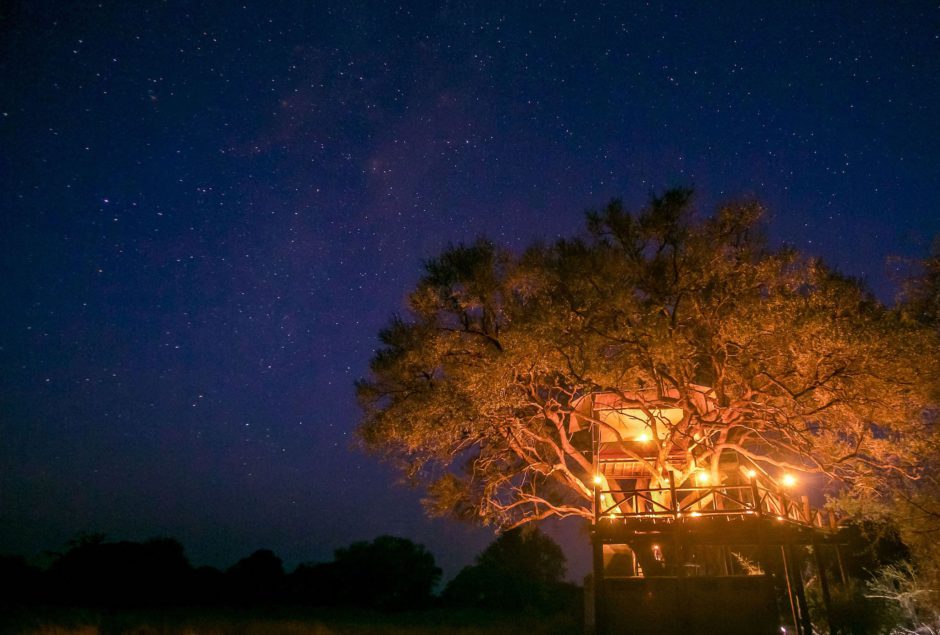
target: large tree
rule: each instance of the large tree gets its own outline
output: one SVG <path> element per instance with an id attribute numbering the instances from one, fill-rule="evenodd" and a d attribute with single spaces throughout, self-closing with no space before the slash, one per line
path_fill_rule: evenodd
<path id="1" fill-rule="evenodd" d="M 511 527 L 553 515 L 591 517 L 593 468 L 583 405 L 590 395 L 609 394 L 645 412 L 656 451 L 639 456 L 651 486 L 685 481 L 699 469 L 717 470 L 722 453 L 734 451 L 771 471 L 786 469 L 824 475 L 835 490 L 859 502 L 878 503 L 894 482 L 918 477 L 923 458 L 933 449 L 931 388 L 937 385 L 937 331 L 876 300 L 862 285 L 790 249 L 770 249 L 761 232 L 762 207 L 752 202 L 730 204 L 703 218 L 693 214 L 688 190 L 673 190 L 654 198 L 640 213 L 629 213 L 616 201 L 600 212 L 589 213 L 585 235 L 514 254 L 485 240 L 450 248 L 426 265 L 426 272 L 408 298 L 407 313 L 385 327 L 368 376 L 357 384 L 364 415 L 359 430 L 366 445 L 397 463 L 411 481 L 426 486 L 428 510 Z M 665 411 L 682 411 L 681 419 L 662 416 Z"/>

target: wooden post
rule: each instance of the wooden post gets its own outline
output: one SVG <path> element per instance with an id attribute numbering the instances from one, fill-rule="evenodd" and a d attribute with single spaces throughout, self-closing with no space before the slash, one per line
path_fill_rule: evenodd
<path id="1" fill-rule="evenodd" d="M 798 609 L 794 594 L 794 588 L 791 577 L 791 568 L 792 564 L 789 561 L 787 550 L 784 544 L 780 544 L 780 552 L 789 603 L 790 603 L 792 623 L 798 634 L 801 635 L 801 626 L 798 617 Z"/>
<path id="2" fill-rule="evenodd" d="M 775 575 L 771 563 L 770 552 L 767 545 L 766 538 L 767 529 L 764 518 L 763 507 L 757 482 L 756 476 L 749 476 L 749 481 L 753 498 L 754 510 L 757 516 L 758 552 L 759 563 L 764 572 L 772 581 Z"/>
<path id="3" fill-rule="evenodd" d="M 673 472 L 669 470 L 668 474 L 670 495 L 671 501 L 671 507 L 674 519 L 674 520 L 678 520 L 680 509 L 679 503 L 676 491 L 675 476 Z"/>
<path id="4" fill-rule="evenodd" d="M 599 484 L 599 465 L 600 431 L 596 423 L 592 425 L 593 505 L 592 548 L 593 574 L 593 588 L 594 630 L 595 635 L 604 635 L 606 631 L 604 608 L 604 597 L 605 591 L 604 576 L 603 543 L 598 531 L 601 512 Z"/>
<path id="5" fill-rule="evenodd" d="M 821 545 L 816 538 L 814 532 L 813 541 L 813 551 L 821 588 L 823 601 L 826 613 L 826 619 L 830 634 L 834 634 L 837 632 L 832 621 L 831 598 L 827 572 L 826 573 L 825 564 L 821 552 Z"/>
<path id="6" fill-rule="evenodd" d="M 841 551 L 838 542 L 834 543 L 835 556 L 836 554 L 837 567 L 839 574 L 840 582 L 844 587 L 847 582 L 847 578 L 844 567 L 843 561 L 841 555 Z"/>
<path id="7" fill-rule="evenodd" d="M 757 484 L 756 477 L 749 477 L 756 514 L 760 517 L 764 516 L 763 515 L 762 502 L 760 497 L 760 493 Z"/>
<path id="8" fill-rule="evenodd" d="M 681 518 L 680 505 L 677 494 L 674 474 L 671 470 L 668 474 L 669 478 L 669 485 L 673 518 L 672 527 L 672 534 L 673 554 L 671 566 L 675 575 L 678 577 L 683 577 L 682 556 L 682 546 L 680 532 L 680 522 Z"/>
<path id="9" fill-rule="evenodd" d="M 597 531 L 597 525 L 595 525 L 592 537 L 593 573 L 593 587 L 594 595 L 593 599 L 594 609 L 595 635 L 605 635 L 606 631 L 606 616 L 604 612 L 605 597 L 603 546 L 602 540 Z"/>
<path id="10" fill-rule="evenodd" d="M 790 569 L 793 579 L 793 590 L 796 597 L 800 618 L 800 628 L 801 635 L 812 635 L 813 631 L 808 609 L 802 577 L 798 563 L 794 563 L 793 552 L 793 543 L 787 544 L 785 550 L 790 559 Z"/>
<path id="11" fill-rule="evenodd" d="M 835 514 L 832 510 L 828 510 L 828 517 L 829 529 L 836 534 L 836 540 L 833 544 L 836 558 L 837 570 L 839 574 L 839 581 L 843 586 L 847 583 L 847 579 L 841 554 L 838 541 L 838 523 Z"/>

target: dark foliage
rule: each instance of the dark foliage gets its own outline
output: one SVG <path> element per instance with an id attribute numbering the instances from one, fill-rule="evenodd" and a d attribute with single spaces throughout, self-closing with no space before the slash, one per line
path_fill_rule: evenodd
<path id="1" fill-rule="evenodd" d="M 15 606 L 28 603 L 38 596 L 41 588 L 41 582 L 42 572 L 37 568 L 29 565 L 22 556 L 0 555 L 0 584 L 5 590 L 0 596 L 0 607 L 7 606 Z"/>
<path id="2" fill-rule="evenodd" d="M 269 550 L 263 549 L 257 551 L 239 561 L 227 571 L 227 580 L 230 590 L 231 597 L 242 603 L 258 603 L 267 604 L 277 601 L 283 597 L 284 580 L 285 576 L 281 559 Z"/>
<path id="3" fill-rule="evenodd" d="M 337 551 L 333 562 L 302 565 L 287 576 L 280 557 L 263 548 L 238 561 L 225 572 L 211 567 L 192 568 L 181 545 L 173 539 L 161 538 L 143 542 L 107 542 L 103 536 L 81 536 L 44 571 L 30 565 L 20 556 L 0 556 L 0 587 L 8 590 L 0 596 L 0 607 L 57 606 L 102 609 L 161 609 L 171 607 L 289 607 L 340 606 L 388 611 L 429 607 L 441 573 L 432 556 L 424 547 L 404 538 L 382 536 L 371 542 L 358 542 Z"/>
<path id="4" fill-rule="evenodd" d="M 572 586 L 563 582 L 565 567 L 565 558 L 561 549 L 551 538 L 532 526 L 527 526 L 505 532 L 479 555 L 474 565 L 466 567 L 447 585 L 442 598 L 448 603 L 479 608 L 511 609 L 532 608 L 548 611 L 570 602 L 572 598 Z"/>
<path id="5" fill-rule="evenodd" d="M 824 558 L 830 562 L 826 572 L 830 582 L 831 610 L 827 617 L 816 562 L 805 549 L 798 554 L 807 584 L 806 593 L 813 624 L 827 628 L 831 623 L 838 635 L 873 635 L 890 632 L 893 625 L 897 625 L 901 619 L 896 610 L 884 599 L 873 597 L 866 584 L 886 566 L 897 565 L 907 561 L 911 554 L 902 541 L 896 527 L 886 523 L 864 522 L 846 527 L 841 535 L 844 540 L 840 547 L 841 564 L 848 579 L 845 584 L 841 583 L 836 559 Z M 816 546 L 824 550 L 832 548 Z"/>
<path id="6" fill-rule="evenodd" d="M 103 537 L 74 542 L 70 549 L 56 560 L 46 574 L 45 592 L 51 601 L 78 605 L 123 607 L 172 605 L 182 603 L 189 595 L 191 566 L 180 543 L 172 539 L 160 538 L 141 543 L 123 541 L 114 543 L 104 542 Z"/>
<path id="7" fill-rule="evenodd" d="M 424 547 L 404 538 L 389 536 L 381 536 L 370 542 L 358 542 L 336 551 L 334 562 L 300 566 L 292 576 L 292 592 L 305 594 L 305 601 L 316 604 L 327 605 L 357 606 L 380 610 L 396 610 L 420 608 L 431 603 L 433 589 L 441 577 L 441 570 L 436 566 L 434 558 Z"/>

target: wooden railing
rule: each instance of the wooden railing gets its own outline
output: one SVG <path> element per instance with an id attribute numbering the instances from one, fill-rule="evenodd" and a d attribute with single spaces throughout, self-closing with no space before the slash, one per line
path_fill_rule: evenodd
<path id="1" fill-rule="evenodd" d="M 598 490 L 595 494 L 595 520 L 633 519 L 673 520 L 706 516 L 745 517 L 765 517 L 792 523 L 826 529 L 835 529 L 837 524 L 832 512 L 811 508 L 806 496 L 796 501 L 780 491 L 774 491 L 754 482 L 744 485 L 693 486 L 625 489 L 621 490 Z"/>

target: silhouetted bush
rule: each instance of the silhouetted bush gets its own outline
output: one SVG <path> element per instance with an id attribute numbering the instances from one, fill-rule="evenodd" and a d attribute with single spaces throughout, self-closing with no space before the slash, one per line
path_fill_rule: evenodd
<path id="1" fill-rule="evenodd" d="M 84 535 L 71 542 L 65 552 L 57 555 L 46 572 L 28 565 L 22 557 L 0 556 L 0 583 L 6 591 L 0 598 L 0 607 L 35 607 L 60 611 L 114 609 L 119 613 L 174 607 L 275 608 L 292 611 L 304 607 L 335 607 L 390 612 L 429 608 L 438 604 L 434 591 L 442 573 L 428 549 L 403 537 L 383 536 L 335 550 L 333 562 L 303 564 L 286 576 L 281 559 L 269 550 L 261 549 L 240 560 L 224 572 L 211 567 L 192 568 L 179 541 L 163 537 L 143 542 L 108 542 L 102 535 Z M 506 533 L 478 557 L 476 566 L 466 568 L 447 588 L 451 604 L 477 608 L 564 607 L 579 596 L 574 586 L 560 582 L 564 572 L 564 557 L 558 545 L 535 529 Z"/>
<path id="2" fill-rule="evenodd" d="M 356 542 L 345 548 L 336 550 L 334 562 L 302 565 L 291 575 L 291 587 L 294 593 L 303 598 L 305 602 L 316 605 L 351 606 L 389 611 L 419 608 L 431 603 L 433 589 L 441 576 L 441 570 L 436 566 L 434 558 L 424 547 L 404 538 L 389 536 L 381 536 L 370 542 Z"/>
<path id="3" fill-rule="evenodd" d="M 282 601 L 285 584 L 285 577 L 282 562 L 271 550 L 261 549 L 240 560 L 227 571 L 226 576 L 232 599 L 242 603 L 256 603 L 267 604 Z"/>
<path id="4" fill-rule="evenodd" d="M 214 606 L 226 603 L 229 599 L 229 590 L 226 575 L 218 569 L 210 566 L 195 568 L 190 577 L 189 591 L 187 604 L 202 606 Z"/>
<path id="5" fill-rule="evenodd" d="M 565 557 L 560 547 L 549 537 L 534 527 L 525 527 L 505 532 L 477 557 L 475 565 L 465 567 L 446 587 L 442 597 L 447 603 L 471 607 L 505 609 L 534 608 L 545 611 L 557 610 L 577 602 L 577 587 L 562 581 L 565 571 Z"/>
<path id="6" fill-rule="evenodd" d="M 100 536 L 74 542 L 70 549 L 53 563 L 47 574 L 47 585 L 53 601 L 69 604 L 89 606 L 116 607 L 162 606 L 184 602 L 188 596 L 191 568 L 180 542 L 167 538 L 153 539 L 143 543 L 126 542 L 106 543 Z"/>
<path id="7" fill-rule="evenodd" d="M 0 555 L 0 590 L 0 607 L 9 607 L 35 603 L 38 599 L 41 589 L 40 585 L 42 573 L 39 569 L 28 564 L 22 556 Z"/>

